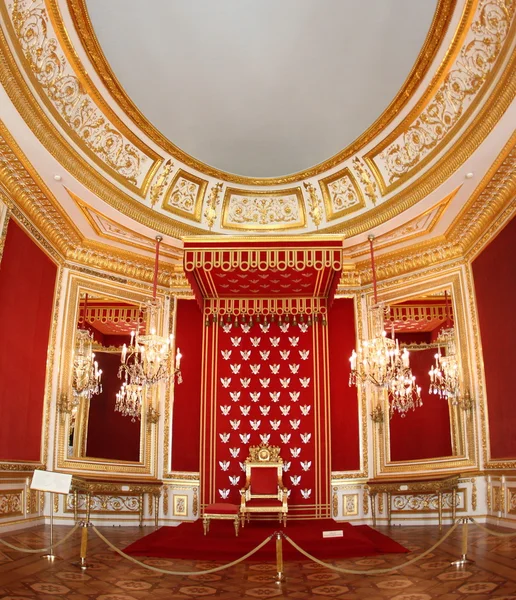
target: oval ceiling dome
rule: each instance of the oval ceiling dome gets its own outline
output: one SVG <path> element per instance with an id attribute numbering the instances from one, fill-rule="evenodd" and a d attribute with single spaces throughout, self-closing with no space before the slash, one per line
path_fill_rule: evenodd
<path id="1" fill-rule="evenodd" d="M 429 30 L 436 7 L 436 0 L 154 0 L 87 0 L 87 7 L 96 35 L 113 72 L 146 119 L 183 151 L 219 170 L 251 177 L 277 177 L 305 170 L 326 160 L 343 149 L 362 133 L 382 114 L 403 84 L 416 60 Z"/>

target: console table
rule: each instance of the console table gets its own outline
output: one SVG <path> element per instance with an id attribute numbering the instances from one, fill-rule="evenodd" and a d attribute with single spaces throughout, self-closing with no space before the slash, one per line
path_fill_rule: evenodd
<path id="1" fill-rule="evenodd" d="M 86 499 L 85 519 L 88 523 L 90 520 L 91 502 L 91 496 L 107 495 L 116 496 L 138 496 L 138 504 L 139 526 L 143 527 L 144 502 L 144 498 L 146 494 L 154 504 L 154 510 L 155 526 L 158 527 L 159 511 L 159 501 L 163 485 L 161 481 L 153 480 L 148 481 L 123 479 L 117 478 L 105 478 L 82 476 L 80 477 L 72 476 L 71 492 L 73 495 L 74 519 L 77 523 L 78 517 L 78 503 L 79 495 L 84 495 Z"/>
<path id="2" fill-rule="evenodd" d="M 438 500 L 439 531 L 442 531 L 442 493 L 452 493 L 452 518 L 455 522 L 456 512 L 456 494 L 458 486 L 458 476 L 449 476 L 397 479 L 389 478 L 380 478 L 367 481 L 367 488 L 370 494 L 373 520 L 373 526 L 376 526 L 376 496 L 380 493 L 387 493 L 387 507 L 388 525 L 391 526 L 391 496 L 393 493 L 407 495 L 420 494 L 427 494 L 436 495 Z"/>

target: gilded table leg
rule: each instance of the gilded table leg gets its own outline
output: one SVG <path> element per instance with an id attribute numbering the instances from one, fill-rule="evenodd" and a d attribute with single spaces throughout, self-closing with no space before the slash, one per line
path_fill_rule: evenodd
<path id="1" fill-rule="evenodd" d="M 74 511 L 74 522 L 77 523 L 78 519 L 78 491 L 76 490 L 75 489 L 73 493 Z"/>
<path id="2" fill-rule="evenodd" d="M 440 490 L 438 493 L 438 508 L 439 528 L 440 533 L 442 530 L 442 493 Z"/>
<path id="3" fill-rule="evenodd" d="M 235 533 L 238 538 L 239 529 L 239 525 L 240 521 L 238 513 L 235 517 L 234 522 Z"/>
<path id="4" fill-rule="evenodd" d="M 203 518 L 203 525 L 204 535 L 206 535 L 209 531 L 209 527 L 210 521 L 209 517 L 205 515 Z"/>
<path id="5" fill-rule="evenodd" d="M 387 492 L 387 505 L 388 523 L 389 528 L 391 525 L 391 492 Z"/>
<path id="6" fill-rule="evenodd" d="M 371 506 L 373 523 L 373 527 L 376 527 L 376 494 L 375 492 L 371 492 L 370 496 L 371 500 Z"/>
<path id="7" fill-rule="evenodd" d="M 160 497 L 157 493 L 154 497 L 155 505 L 155 527 L 157 528 L 159 524 L 159 505 Z"/>
<path id="8" fill-rule="evenodd" d="M 457 495 L 457 489 L 453 487 L 452 494 L 452 524 L 454 524 L 456 519 L 456 515 Z"/>
<path id="9" fill-rule="evenodd" d="M 143 493 L 139 495 L 139 526 L 143 528 L 143 522 L 144 502 L 144 497 Z"/>
<path id="10" fill-rule="evenodd" d="M 91 501 L 91 492 L 88 491 L 86 495 L 86 522 L 89 523 L 90 521 Z"/>

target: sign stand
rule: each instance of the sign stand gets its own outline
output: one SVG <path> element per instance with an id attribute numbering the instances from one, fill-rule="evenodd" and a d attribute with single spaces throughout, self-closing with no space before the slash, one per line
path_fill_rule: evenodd
<path id="1" fill-rule="evenodd" d="M 54 500 L 54 493 L 63 494 L 68 494 L 71 486 L 72 475 L 36 470 L 34 473 L 30 487 L 31 489 L 50 493 L 50 544 L 49 553 L 41 556 L 51 561 L 60 559 L 54 554 L 53 543 L 53 522 Z"/>

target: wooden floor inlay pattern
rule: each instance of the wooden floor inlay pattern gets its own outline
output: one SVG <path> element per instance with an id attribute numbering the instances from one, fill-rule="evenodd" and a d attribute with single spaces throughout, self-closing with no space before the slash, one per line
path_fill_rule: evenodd
<path id="1" fill-rule="evenodd" d="M 392 574 L 373 576 L 339 574 L 315 563 L 304 560 L 285 563 L 285 580 L 280 584 L 275 582 L 276 566 L 272 563 L 256 563 L 251 560 L 218 573 L 198 576 L 175 576 L 159 574 L 133 564 L 112 551 L 92 532 L 90 536 L 88 561 L 93 566 L 84 573 L 72 564 L 78 560 L 80 541 L 79 532 L 57 549 L 55 553 L 63 559 L 50 563 L 36 554 L 25 554 L 0 546 L 0 600 L 51 599 L 82 600 L 142 600 L 148 598 L 161 600 L 215 598 L 223 600 L 246 598 L 268 599 L 283 598 L 302 600 L 330 598 L 352 600 L 462 600 L 469 597 L 478 600 L 516 600 L 516 538 L 503 539 L 489 535 L 470 525 L 468 557 L 476 562 L 458 569 L 449 565 L 461 555 L 461 533 L 459 528 L 435 552 L 416 563 Z M 438 527 L 377 528 L 411 550 L 410 554 L 350 559 L 335 564 L 353 569 L 375 569 L 403 563 L 433 545 L 439 538 Z M 28 548 L 44 547 L 49 542 L 49 528 L 41 526 L 0 536 L 13 544 Z M 118 547 L 123 548 L 150 531 L 150 528 L 105 528 L 100 531 Z M 173 570 L 201 570 L 210 568 L 220 563 L 148 558 L 143 560 L 146 564 Z M 67 527 L 55 527 L 56 542 L 68 532 Z"/>

